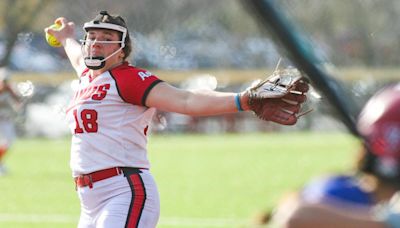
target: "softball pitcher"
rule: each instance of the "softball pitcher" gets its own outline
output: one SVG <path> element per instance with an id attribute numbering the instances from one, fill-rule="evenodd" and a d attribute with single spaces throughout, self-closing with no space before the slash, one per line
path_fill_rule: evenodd
<path id="1" fill-rule="evenodd" d="M 81 212 L 79 227 L 155 227 L 159 218 L 160 202 L 157 187 L 150 171 L 150 165 L 147 156 L 147 140 L 149 126 L 156 109 L 190 115 L 214 115 L 249 110 L 258 103 L 257 112 L 262 112 L 264 119 L 284 124 L 291 125 L 296 123 L 301 105 L 305 100 L 308 84 L 301 77 L 297 77 L 285 86 L 280 86 L 274 81 L 269 81 L 241 93 L 227 93 L 212 91 L 191 91 L 178 89 L 161 80 L 148 71 L 131 65 L 126 61 L 132 50 L 131 40 L 125 21 L 119 16 L 113 16 L 102 10 L 93 20 L 84 24 L 85 35 L 79 44 L 74 38 L 74 23 L 62 17 L 56 20 L 56 24 L 61 24 L 60 28 L 48 27 L 44 31 L 53 36 L 62 44 L 69 59 L 79 78 L 79 87 L 67 110 L 69 125 L 72 134 L 71 157 L 70 164 L 81 204 Z M 296 89 L 296 93 L 290 92 Z M 274 97 L 269 97 L 273 93 Z"/>

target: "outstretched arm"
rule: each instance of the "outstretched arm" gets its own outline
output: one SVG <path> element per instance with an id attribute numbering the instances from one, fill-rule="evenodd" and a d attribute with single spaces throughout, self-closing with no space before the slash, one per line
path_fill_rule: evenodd
<path id="1" fill-rule="evenodd" d="M 63 46 L 68 57 L 73 67 L 79 76 L 85 68 L 80 44 L 76 41 L 75 37 L 75 27 L 74 23 L 69 21 L 65 17 L 61 17 L 56 19 L 55 23 L 62 25 L 59 29 L 53 29 L 49 27 L 45 28 L 45 32 L 49 33 L 49 34 L 54 36 Z"/>
<path id="2" fill-rule="evenodd" d="M 336 208 L 328 207 L 324 205 L 312 204 L 305 204 L 299 206 L 294 212 L 288 221 L 288 228 L 300 228 L 304 227 L 311 228 L 316 227 L 335 228 L 339 227 L 344 228 L 356 228 L 360 227 L 369 228 L 386 228 L 386 225 L 382 222 L 375 219 L 372 214 L 357 214 L 350 211 L 342 210 Z"/>
<path id="3" fill-rule="evenodd" d="M 173 87 L 167 83 L 163 82 L 156 85 L 150 92 L 146 101 L 146 106 L 158 108 L 163 111 L 172 112 L 195 116 L 202 116 L 217 115 L 227 113 L 232 113 L 238 111 L 235 101 L 236 93 L 228 93 L 205 90 L 185 90 Z M 243 97 L 241 102 L 243 110 L 248 110 L 246 102 Z"/>
<path id="4" fill-rule="evenodd" d="M 239 110 L 243 111 L 252 110 L 261 119 L 287 125 L 294 125 L 301 114 L 299 114 L 302 104 L 306 99 L 306 93 L 309 88 L 307 82 L 303 80 L 303 77 L 297 75 L 293 76 L 289 74 L 281 75 L 277 73 L 266 79 L 239 94 L 224 92 L 197 90 L 185 90 L 176 88 L 164 82 L 156 85 L 150 92 L 146 101 L 146 106 L 158 108 L 163 111 L 173 112 L 195 116 L 206 116 L 237 112 Z"/>
<path id="5" fill-rule="evenodd" d="M 385 228 L 387 227 L 383 221 L 378 221 L 370 211 L 366 210 L 361 210 L 346 208 L 338 208 L 322 203 L 309 203 L 302 201 L 297 194 L 291 194 L 282 201 L 278 207 L 272 219 L 273 225 L 279 225 L 279 227 L 294 228 L 339 228 L 356 228 L 360 227 L 367 228 Z"/>

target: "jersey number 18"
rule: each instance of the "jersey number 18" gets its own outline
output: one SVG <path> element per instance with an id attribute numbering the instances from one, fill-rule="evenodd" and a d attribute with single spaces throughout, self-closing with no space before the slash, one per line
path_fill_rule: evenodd
<path id="1" fill-rule="evenodd" d="M 85 109 L 81 111 L 79 117 L 78 115 L 78 111 L 74 108 L 73 113 L 74 117 L 76 126 L 74 130 L 75 134 L 88 133 L 94 133 L 98 131 L 97 117 L 97 111 L 92 109 Z M 83 128 L 81 127 L 78 119 L 81 119 L 82 121 Z"/>

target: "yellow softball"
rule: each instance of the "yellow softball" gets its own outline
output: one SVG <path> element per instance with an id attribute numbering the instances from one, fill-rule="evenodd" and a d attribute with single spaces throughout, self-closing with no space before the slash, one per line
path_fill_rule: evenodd
<path id="1" fill-rule="evenodd" d="M 46 40 L 49 45 L 53 47 L 61 47 L 62 45 L 55 37 L 51 35 L 46 32 Z M 57 23 L 56 23 L 52 25 L 51 24 L 50 28 L 55 29 L 59 29 L 61 26 L 61 24 Z"/>

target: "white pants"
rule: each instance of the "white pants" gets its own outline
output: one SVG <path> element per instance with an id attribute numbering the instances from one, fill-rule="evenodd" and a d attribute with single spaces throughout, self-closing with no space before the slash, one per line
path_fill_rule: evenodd
<path id="1" fill-rule="evenodd" d="M 93 183 L 93 188 L 85 187 L 78 187 L 77 191 L 81 202 L 81 213 L 78 228 L 121 228 L 125 227 L 134 228 L 151 228 L 156 227 L 159 218 L 160 208 L 160 204 L 158 190 L 155 182 L 151 174 L 148 170 L 141 169 L 141 173 L 132 173 L 126 172 L 123 174 Z"/>

